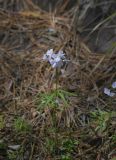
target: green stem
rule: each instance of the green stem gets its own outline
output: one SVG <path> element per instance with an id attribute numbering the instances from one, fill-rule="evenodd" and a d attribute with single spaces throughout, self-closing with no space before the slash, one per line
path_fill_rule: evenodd
<path id="1" fill-rule="evenodd" d="M 53 122 L 53 126 L 55 130 L 55 148 L 57 148 L 58 144 L 57 130 L 56 127 L 57 129 L 57 121 L 56 114 L 57 104 L 56 102 L 56 106 L 53 110 L 53 116 L 52 114 Z M 56 95 L 55 100 L 57 100 L 58 96 L 58 70 L 56 67 L 56 89 L 55 87 L 56 91 Z M 55 154 L 55 153 L 54 152 L 54 154 Z"/>
<path id="2" fill-rule="evenodd" d="M 58 96 L 58 69 L 56 67 L 56 100 Z"/>
<path id="3" fill-rule="evenodd" d="M 52 123 L 54 130 L 54 136 L 55 150 L 58 146 L 58 141 L 57 128 L 57 115 L 56 117 L 57 111 L 56 113 L 57 107 L 57 103 L 55 103 L 55 106 L 52 110 L 51 115 L 52 119 Z M 59 81 L 58 77 L 59 75 L 58 74 L 58 70 L 56 67 L 55 74 L 55 88 L 56 86 L 55 91 L 55 100 L 57 100 L 58 96 L 58 79 Z M 54 155 L 55 158 L 55 152 L 53 153 Z"/>

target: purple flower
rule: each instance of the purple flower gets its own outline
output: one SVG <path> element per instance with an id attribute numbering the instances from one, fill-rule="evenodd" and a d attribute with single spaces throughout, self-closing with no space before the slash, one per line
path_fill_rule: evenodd
<path id="1" fill-rule="evenodd" d="M 112 83 L 112 88 L 114 88 L 115 90 L 116 86 L 116 81 Z"/>
<path id="2" fill-rule="evenodd" d="M 53 68 L 61 68 L 62 67 L 65 60 L 66 60 L 64 52 L 62 51 L 61 50 L 56 53 L 53 52 L 53 49 L 51 49 L 47 51 L 45 55 L 44 53 L 43 60 L 44 60 L 48 61 L 51 65 Z"/>
<path id="3" fill-rule="evenodd" d="M 115 96 L 115 93 L 111 92 L 110 89 L 106 88 L 104 88 L 104 93 L 109 96 L 111 97 Z"/>
<path id="4" fill-rule="evenodd" d="M 63 66 L 63 62 L 60 57 L 56 57 L 55 59 L 51 61 L 51 64 L 53 68 L 61 68 Z"/>
<path id="5" fill-rule="evenodd" d="M 65 59 L 65 55 L 63 51 L 61 49 L 59 52 L 58 50 L 57 56 L 61 58 L 61 59 Z"/>
<path id="6" fill-rule="evenodd" d="M 43 60 L 48 61 L 50 60 L 53 54 L 53 49 L 51 49 L 47 51 L 45 55 L 44 53 Z"/>
<path id="7" fill-rule="evenodd" d="M 104 92 L 106 95 L 110 95 L 110 90 L 108 88 L 104 88 Z"/>

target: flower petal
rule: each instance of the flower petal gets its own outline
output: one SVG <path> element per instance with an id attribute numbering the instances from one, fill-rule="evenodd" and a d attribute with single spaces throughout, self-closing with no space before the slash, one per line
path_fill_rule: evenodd
<path id="1" fill-rule="evenodd" d="M 104 88 L 104 93 L 109 96 L 110 96 L 110 89 L 106 88 Z"/>
<path id="2" fill-rule="evenodd" d="M 109 96 L 111 97 L 115 96 L 115 93 L 110 91 L 110 89 L 106 88 L 104 88 L 104 93 Z"/>
<path id="3" fill-rule="evenodd" d="M 112 97 L 116 95 L 115 94 L 114 92 L 110 92 L 110 95 L 108 96 Z"/>
<path id="4" fill-rule="evenodd" d="M 61 49 L 60 52 L 59 50 L 57 54 L 58 56 L 59 57 L 62 59 L 65 59 L 65 55 L 63 51 Z"/>
<path id="5" fill-rule="evenodd" d="M 114 88 L 115 90 L 116 86 L 116 81 L 112 83 L 112 88 Z"/>

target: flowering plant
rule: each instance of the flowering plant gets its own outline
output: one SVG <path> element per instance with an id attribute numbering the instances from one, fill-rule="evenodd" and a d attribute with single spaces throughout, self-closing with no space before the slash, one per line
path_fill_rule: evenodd
<path id="1" fill-rule="evenodd" d="M 45 55 L 44 53 L 43 60 L 44 60 L 50 63 L 53 69 L 54 68 L 61 68 L 63 66 L 64 62 L 65 61 L 66 61 L 65 55 L 63 51 L 61 51 L 61 50 L 56 53 L 53 52 L 53 49 L 51 49 L 47 51 Z"/>
<path id="2" fill-rule="evenodd" d="M 115 93 L 110 90 L 111 89 L 105 88 L 104 89 L 104 94 L 105 94 L 111 97 L 115 96 Z M 116 87 L 116 81 L 112 83 L 112 88 L 115 89 Z"/>

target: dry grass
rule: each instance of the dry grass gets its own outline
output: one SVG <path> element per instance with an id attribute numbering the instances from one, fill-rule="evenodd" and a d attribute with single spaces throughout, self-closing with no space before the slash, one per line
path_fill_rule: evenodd
<path id="1" fill-rule="evenodd" d="M 84 43 L 76 32 L 75 17 L 78 6 L 73 7 L 70 11 L 65 11 L 66 4 L 63 6 L 58 8 L 52 13 L 43 11 L 39 7 L 34 5 L 30 0 L 26 0 L 25 2 L 21 1 L 12 1 L 11 5 L 14 3 L 18 11 L 11 11 L 13 8 L 7 9 L 8 2 L 6 0 L 6 6 L 0 10 L 0 112 L 4 115 L 6 124 L 5 128 L 1 130 L 0 139 L 4 139 L 9 144 L 19 143 L 30 152 L 27 155 L 29 160 L 37 158 L 37 155 L 42 160 L 60 159 L 59 157 L 60 153 L 55 152 L 55 157 L 45 150 L 45 140 L 46 136 L 50 137 L 54 137 L 54 133 L 47 131 L 46 127 L 50 128 L 51 124 L 49 110 L 45 111 L 41 114 L 37 111 L 34 99 L 38 93 L 47 92 L 54 88 L 54 72 L 49 65 L 42 61 L 42 56 L 48 49 L 52 48 L 56 50 L 62 49 L 66 54 L 67 58 L 71 60 L 69 64 L 66 67 L 64 74 L 60 76 L 59 83 L 59 87 L 71 92 L 77 93 L 78 97 L 69 97 L 70 105 L 67 109 L 57 112 L 57 119 L 59 131 L 58 136 L 57 134 L 58 141 L 70 136 L 80 141 L 80 143 L 74 148 L 73 159 L 82 160 L 90 160 L 94 159 L 98 160 L 102 159 L 110 159 L 115 154 L 114 147 L 115 142 L 111 141 L 112 136 L 115 135 L 115 116 L 108 120 L 109 125 L 108 125 L 106 130 L 102 133 L 95 131 L 96 123 L 91 123 L 91 119 L 90 112 L 98 109 L 110 112 L 115 111 L 116 102 L 114 98 L 107 97 L 103 93 L 103 88 L 106 86 L 110 86 L 113 81 L 115 81 L 116 75 L 116 60 L 115 47 L 109 52 L 105 54 L 97 53 L 92 53 Z M 15 116 L 20 116 L 28 120 L 33 127 L 32 133 L 18 136 L 13 129 L 12 123 Z M 4 159 L 5 155 L 2 150 L 0 157 Z"/>

